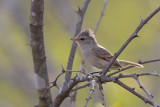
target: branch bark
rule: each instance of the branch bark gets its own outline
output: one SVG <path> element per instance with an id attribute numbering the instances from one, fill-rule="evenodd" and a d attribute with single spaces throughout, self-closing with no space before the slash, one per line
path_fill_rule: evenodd
<path id="1" fill-rule="evenodd" d="M 48 92 L 44 98 L 44 95 L 46 91 L 49 86 L 49 82 L 47 69 L 46 60 L 44 44 L 43 31 L 43 19 L 44 5 L 44 1 L 42 0 L 32 0 L 31 3 L 31 21 L 30 26 L 31 36 L 31 40 L 30 44 L 32 49 L 32 53 L 34 65 L 35 77 L 36 86 L 38 101 L 39 102 L 38 105 L 40 107 L 50 107 L 52 103 L 52 100 L 50 90 Z"/>

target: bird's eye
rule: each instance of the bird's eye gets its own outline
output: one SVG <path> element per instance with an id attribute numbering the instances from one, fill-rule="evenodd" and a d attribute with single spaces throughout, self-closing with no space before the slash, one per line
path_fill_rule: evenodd
<path id="1" fill-rule="evenodd" d="M 86 39 L 84 38 L 80 38 L 81 41 L 82 39 L 82 41 Z"/>

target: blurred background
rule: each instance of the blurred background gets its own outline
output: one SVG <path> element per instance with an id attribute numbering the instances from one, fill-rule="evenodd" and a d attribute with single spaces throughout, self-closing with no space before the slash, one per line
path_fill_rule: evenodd
<path id="1" fill-rule="evenodd" d="M 32 107 L 37 104 L 34 73 L 31 49 L 29 45 L 30 37 L 29 25 L 30 21 L 30 8 L 31 0 L 0 0 L 0 71 L 0 107 Z M 53 81 L 57 75 L 61 72 L 61 64 L 66 69 L 69 54 L 72 42 L 70 39 L 74 33 L 77 16 L 74 11 L 83 5 L 83 0 L 45 0 L 44 23 L 44 30 L 45 46 L 49 76 L 50 81 Z M 103 46 L 108 49 L 111 53 L 115 53 L 122 45 L 132 33 L 141 21 L 140 16 L 144 18 L 160 5 L 160 0 L 108 0 L 108 2 L 104 16 L 96 34 L 97 41 Z M 122 53 L 118 58 L 136 62 L 140 59 L 143 61 L 160 58 L 160 13 L 159 13 L 147 23 L 138 34 L 140 37 L 133 40 L 129 45 Z M 150 107 L 150 105 L 146 104 L 138 98 L 114 83 L 103 84 L 105 92 L 105 98 L 106 102 L 109 107 Z M 84 18 L 83 29 L 89 28 L 93 30 L 99 17 L 102 6 L 103 6 L 104 0 L 91 0 Z M 155 101 L 160 104 L 160 78 L 149 76 L 141 77 L 139 78 L 143 84 L 154 97 Z M 149 72 L 156 71 L 160 74 L 160 61 L 155 63 L 145 64 L 143 69 L 133 68 L 123 72 L 126 74 L 140 72 Z M 78 91 L 76 103 L 76 107 L 81 107 L 84 105 L 86 97 L 88 97 L 89 88 Z M 90 101 L 88 107 L 101 107 L 101 100 L 97 89 Z M 136 91 L 146 96 L 136 83 L 134 79 L 120 79 L 129 86 L 136 88 Z M 73 68 L 74 70 L 78 70 L 80 66 L 82 57 L 78 47 L 75 58 Z M 55 87 L 51 89 L 53 98 L 54 99 L 58 91 Z M 59 79 L 58 83 L 60 87 L 63 85 L 63 81 L 64 75 Z M 61 106 L 64 107 L 69 107 L 68 102 L 70 100 L 65 100 Z M 93 70 L 97 71 L 99 70 L 95 69 Z"/>

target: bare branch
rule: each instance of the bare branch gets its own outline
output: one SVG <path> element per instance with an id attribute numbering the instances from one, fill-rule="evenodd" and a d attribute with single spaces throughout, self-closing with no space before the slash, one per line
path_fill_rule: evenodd
<path id="1" fill-rule="evenodd" d="M 102 9 L 101 12 L 100 16 L 95 27 L 94 32 L 95 34 L 99 26 L 101 21 L 104 14 L 104 13 L 108 0 L 104 0 L 104 4 Z"/>
<path id="2" fill-rule="evenodd" d="M 148 63 L 160 61 L 160 59 L 153 59 L 155 60 L 143 61 L 143 63 L 140 59 L 138 63 L 141 64 L 147 64 Z"/>
<path id="3" fill-rule="evenodd" d="M 44 98 L 44 95 L 46 91 L 49 86 L 49 82 L 47 69 L 46 60 L 44 44 L 43 29 L 43 20 L 44 4 L 44 0 L 32 0 L 31 3 L 31 17 L 30 30 L 31 34 L 30 36 L 31 38 L 30 45 L 32 49 L 32 53 L 34 65 L 35 77 L 37 94 L 38 102 L 38 106 L 42 107 L 43 106 L 50 107 L 52 103 L 52 99 L 51 94 L 49 89 L 48 92 Z"/>
<path id="4" fill-rule="evenodd" d="M 109 77 L 115 74 L 119 73 L 123 71 L 131 68 L 135 66 L 128 66 L 128 67 L 120 69 L 120 70 L 114 72 L 107 75 L 105 76 Z M 160 59 L 154 59 L 156 60 L 143 61 L 143 62 L 139 60 L 139 62 L 137 63 L 142 64 L 147 64 L 148 63 L 160 61 Z"/>
<path id="5" fill-rule="evenodd" d="M 85 101 L 84 107 L 87 107 L 87 105 L 89 101 L 90 100 L 92 95 L 94 91 L 95 90 L 91 89 L 89 95 L 87 99 L 86 97 L 86 103 Z"/>
<path id="6" fill-rule="evenodd" d="M 81 9 L 79 8 L 78 12 L 77 10 L 78 18 L 75 31 L 74 37 L 78 35 L 78 34 L 81 30 L 82 25 L 84 16 L 85 13 L 89 4 L 90 0 L 85 0 Z M 69 57 L 68 61 L 67 70 L 72 70 L 73 62 L 75 54 L 77 48 L 77 44 L 74 42 L 73 41 L 72 46 Z M 66 90 L 67 88 L 67 86 L 71 78 L 71 72 L 66 72 L 64 86 L 63 85 L 63 90 Z"/>
<path id="7" fill-rule="evenodd" d="M 118 51 L 119 52 L 115 53 L 111 60 L 109 62 L 105 69 L 103 70 L 102 75 L 106 75 L 106 74 L 109 70 L 109 69 L 113 63 L 121 53 L 132 40 L 136 37 L 137 37 L 137 34 L 146 23 L 156 14 L 160 11 L 160 6 L 150 14 L 147 18 L 143 19 L 143 21 L 141 21 L 141 23 L 139 25 L 128 39 L 122 46 Z"/>
<path id="8" fill-rule="evenodd" d="M 145 89 L 141 82 L 139 80 L 137 75 L 135 73 L 134 78 L 137 82 L 141 89 L 144 91 L 151 101 L 154 107 L 157 107 L 157 105 L 154 100 L 152 95 L 146 90 L 148 89 Z"/>
<path id="9" fill-rule="evenodd" d="M 113 82 L 121 78 L 131 78 L 132 77 L 133 79 L 134 75 L 137 75 L 138 77 L 141 76 L 147 76 L 147 75 L 151 76 L 155 76 L 160 77 L 160 74 L 159 74 L 155 72 L 150 72 L 148 73 L 140 73 L 126 74 L 122 74 L 120 73 L 119 75 L 115 76 L 107 77 L 109 76 L 100 76 L 99 79 L 100 77 L 100 82 L 103 83 L 109 82 Z"/>
<path id="10" fill-rule="evenodd" d="M 153 102 L 149 100 L 140 94 L 135 91 L 134 88 L 132 88 L 130 87 L 118 80 L 116 80 L 115 83 L 116 83 L 127 90 L 133 94 L 138 97 L 146 103 L 147 103 L 151 105 L 154 105 L 151 103 Z M 159 107 L 160 107 L 160 106 L 156 106 Z"/>
<path id="11" fill-rule="evenodd" d="M 160 77 L 160 74 L 159 74 L 155 72 L 151 72 L 147 73 L 141 73 L 127 74 L 120 74 L 117 76 L 111 77 L 115 80 L 121 78 L 125 78 L 134 77 L 134 75 L 137 75 L 138 77 L 141 76 L 147 76 L 147 75 Z"/>

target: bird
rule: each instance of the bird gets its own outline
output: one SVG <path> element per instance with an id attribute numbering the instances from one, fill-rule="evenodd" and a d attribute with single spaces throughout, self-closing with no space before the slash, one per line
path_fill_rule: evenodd
<path id="1" fill-rule="evenodd" d="M 107 65 L 113 56 L 109 51 L 102 46 L 98 44 L 98 43 L 95 37 L 94 31 L 93 31 L 90 29 L 86 29 L 82 31 L 75 37 L 70 39 L 73 41 L 77 43 L 79 47 L 86 62 L 93 66 L 94 67 L 99 68 L 97 69 L 102 69 L 102 70 L 106 68 Z M 113 63 L 111 67 L 110 66 L 110 70 L 116 70 L 120 69 L 125 66 L 134 66 L 139 68 L 143 68 L 143 65 L 139 64 L 135 62 L 133 62 L 122 60 L 116 59 Z"/>

